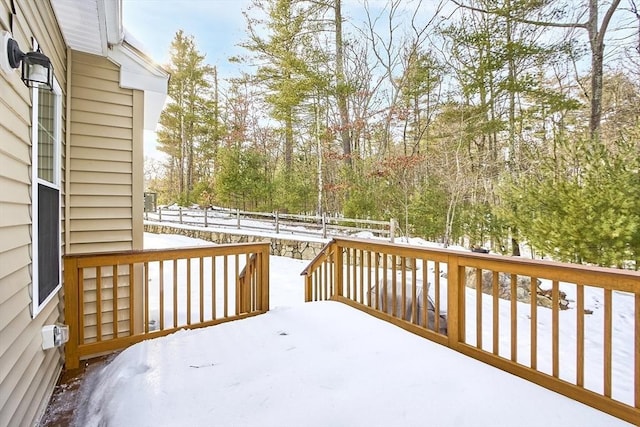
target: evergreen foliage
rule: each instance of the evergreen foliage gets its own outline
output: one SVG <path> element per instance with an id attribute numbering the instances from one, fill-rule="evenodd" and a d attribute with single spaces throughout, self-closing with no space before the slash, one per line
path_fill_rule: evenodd
<path id="1" fill-rule="evenodd" d="M 640 183 L 639 178 L 640 164 L 637 143 L 621 142 L 610 148 L 599 142 L 582 143 L 571 158 L 562 157 L 560 169 L 565 172 L 558 175 L 556 166 L 549 163 L 544 164 L 537 177 L 530 177 L 511 182 L 504 195 L 505 200 L 519 207 L 515 212 L 502 212 L 510 224 L 515 225 L 523 237 L 536 249 L 556 259 L 569 262 L 590 263 L 605 266 L 623 266 L 630 261 L 638 259 L 640 248 L 638 244 L 638 231 L 640 227 Z"/>
<path id="2" fill-rule="evenodd" d="M 215 185 L 216 199 L 224 205 L 236 207 L 244 210 L 257 209 L 263 206 L 264 201 L 269 199 L 272 194 L 272 186 L 265 168 L 266 160 L 263 154 L 254 149 L 244 149 L 238 146 L 230 146 L 218 149 L 217 163 L 219 170 L 216 176 Z"/>

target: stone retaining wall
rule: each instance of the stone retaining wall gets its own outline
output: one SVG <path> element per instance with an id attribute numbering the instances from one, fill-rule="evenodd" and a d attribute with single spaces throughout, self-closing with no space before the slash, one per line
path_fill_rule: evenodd
<path id="1" fill-rule="evenodd" d="M 264 236 L 247 235 L 239 233 L 214 231 L 176 227 L 170 225 L 148 224 L 144 224 L 144 228 L 145 232 L 157 234 L 177 234 L 193 238 L 210 241 L 219 244 L 251 243 L 260 242 L 270 242 L 271 249 L 269 255 L 284 256 L 295 259 L 312 260 L 319 253 L 325 245 L 325 243 L 283 239 Z"/>

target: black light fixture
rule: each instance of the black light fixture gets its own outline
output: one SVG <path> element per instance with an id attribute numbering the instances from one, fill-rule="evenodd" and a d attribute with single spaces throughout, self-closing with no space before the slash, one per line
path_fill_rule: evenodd
<path id="1" fill-rule="evenodd" d="M 18 68 L 22 63 L 21 75 L 22 80 L 27 87 L 35 87 L 41 84 L 47 85 L 50 90 L 53 90 L 53 66 L 49 58 L 39 50 L 25 53 L 21 51 L 16 40 L 10 37 L 7 41 L 7 46 L 8 63 L 11 68 Z"/>

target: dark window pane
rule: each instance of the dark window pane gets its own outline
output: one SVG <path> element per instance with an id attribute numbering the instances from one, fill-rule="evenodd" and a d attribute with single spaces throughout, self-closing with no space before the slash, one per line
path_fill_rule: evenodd
<path id="1" fill-rule="evenodd" d="M 41 304 L 53 291 L 59 283 L 59 260 L 60 256 L 59 233 L 59 225 L 60 221 L 59 214 L 60 210 L 59 201 L 59 190 L 38 183 L 38 299 L 38 304 Z"/>

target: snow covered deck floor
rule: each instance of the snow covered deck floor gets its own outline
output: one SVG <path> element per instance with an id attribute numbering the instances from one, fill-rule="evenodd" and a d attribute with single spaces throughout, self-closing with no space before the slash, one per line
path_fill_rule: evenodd
<path id="1" fill-rule="evenodd" d="M 122 352 L 103 370 L 87 377 L 88 386 L 81 394 L 76 424 L 84 426 L 108 425 L 113 426 L 212 426 L 420 426 L 602 426 L 627 425 L 623 421 L 417 336 L 337 302 L 317 302 L 285 307 L 277 307 L 265 315 L 194 331 L 181 331 L 170 336 L 140 343 Z"/>

